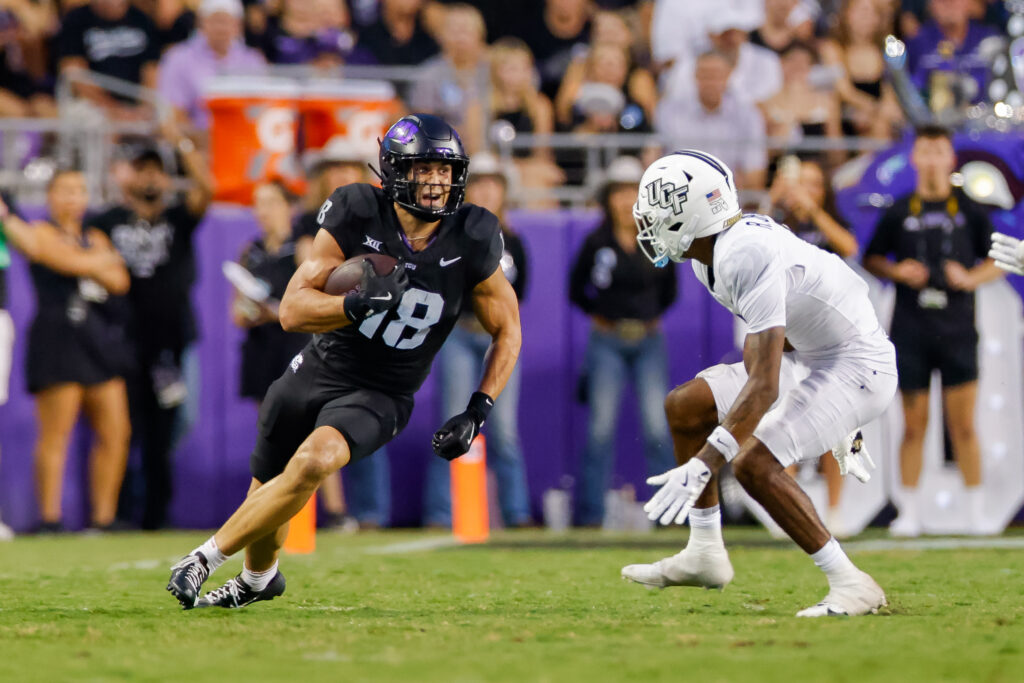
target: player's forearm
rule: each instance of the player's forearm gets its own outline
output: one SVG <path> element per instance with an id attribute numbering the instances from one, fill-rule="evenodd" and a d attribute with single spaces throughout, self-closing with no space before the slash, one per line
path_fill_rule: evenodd
<path id="1" fill-rule="evenodd" d="M 737 444 L 741 445 L 751 437 L 757 425 L 767 412 L 778 396 L 778 387 L 767 382 L 748 380 L 733 406 L 723 421 L 721 426 L 732 435 Z M 727 462 L 725 454 L 707 442 L 697 455 L 715 472 Z"/>
<path id="2" fill-rule="evenodd" d="M 478 391 L 486 394 L 492 398 L 496 398 L 504 388 L 516 364 L 521 346 L 521 333 L 519 327 L 515 325 L 501 331 L 493 337 L 485 359 L 484 374 Z"/>
<path id="3" fill-rule="evenodd" d="M 301 288 L 296 291 L 286 293 L 279 305 L 278 314 L 282 328 L 287 332 L 310 333 L 321 333 L 331 331 L 346 326 L 351 322 L 344 313 L 344 296 L 332 296 L 311 288 Z"/>

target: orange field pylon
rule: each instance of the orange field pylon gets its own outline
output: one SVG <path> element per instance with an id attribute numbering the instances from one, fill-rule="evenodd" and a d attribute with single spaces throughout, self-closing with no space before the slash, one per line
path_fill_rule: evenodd
<path id="1" fill-rule="evenodd" d="M 452 527 L 455 538 L 462 543 L 481 543 L 487 541 L 489 534 L 486 452 L 485 441 L 483 435 L 478 435 L 471 445 L 469 452 L 451 462 Z"/>
<path id="2" fill-rule="evenodd" d="M 314 552 L 316 548 L 316 497 L 315 493 L 304 506 L 290 521 L 288 533 L 284 545 L 284 550 L 291 554 L 308 554 Z"/>

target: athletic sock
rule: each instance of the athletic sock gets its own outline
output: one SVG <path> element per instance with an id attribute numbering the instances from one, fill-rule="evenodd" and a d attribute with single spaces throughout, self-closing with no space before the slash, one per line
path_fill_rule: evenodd
<path id="1" fill-rule="evenodd" d="M 858 571 L 856 567 L 847 556 L 836 539 L 832 536 L 827 543 L 819 550 L 810 556 L 817 566 L 825 573 L 830 585 L 834 585 L 836 581 Z"/>
<path id="2" fill-rule="evenodd" d="M 268 569 L 264 571 L 256 572 L 243 565 L 243 569 L 241 575 L 244 582 L 254 591 L 259 592 L 266 588 L 277 572 L 278 568 L 278 561 L 275 560 L 274 564 Z"/>
<path id="3" fill-rule="evenodd" d="M 695 508 L 691 510 L 688 517 L 691 530 L 687 546 L 696 550 L 724 548 L 724 543 L 721 531 L 721 516 L 719 504 L 708 508 L 699 509 Z"/>
<path id="4" fill-rule="evenodd" d="M 193 551 L 192 554 L 201 553 L 207 559 L 207 566 L 211 574 L 229 558 L 221 552 L 213 536 L 211 536 L 207 541 Z"/>

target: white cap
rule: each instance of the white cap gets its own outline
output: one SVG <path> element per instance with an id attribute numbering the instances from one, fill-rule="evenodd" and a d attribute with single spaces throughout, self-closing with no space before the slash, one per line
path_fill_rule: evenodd
<path id="1" fill-rule="evenodd" d="M 584 116 L 595 114 L 604 114 L 619 115 L 626 103 L 625 97 L 620 89 L 608 84 L 596 82 L 584 82 L 580 88 L 574 104 Z"/>
<path id="2" fill-rule="evenodd" d="M 718 11 L 713 12 L 707 15 L 706 20 L 707 32 L 712 35 L 718 35 L 728 30 L 733 29 L 749 32 L 757 28 L 759 24 L 759 20 L 755 13 L 746 11 L 740 8 L 727 6 Z"/>
<path id="3" fill-rule="evenodd" d="M 632 156 L 620 156 L 613 160 L 605 172 L 604 177 L 605 183 L 609 185 L 614 184 L 624 184 L 635 185 L 639 184 L 644 172 L 644 168 L 640 160 Z"/>
<path id="4" fill-rule="evenodd" d="M 243 6 L 240 0 L 202 0 L 198 6 L 198 16 L 208 16 L 220 12 L 226 13 L 238 19 L 243 18 L 244 12 Z"/>
<path id="5" fill-rule="evenodd" d="M 470 174 L 470 181 L 473 177 L 482 176 L 498 176 L 509 182 L 509 171 L 496 155 L 489 152 L 483 151 L 476 154 L 471 157 L 469 166 Z"/>
<path id="6" fill-rule="evenodd" d="M 358 144 L 339 136 L 335 136 L 322 148 L 307 151 L 303 156 L 303 163 L 307 173 L 313 173 L 320 165 L 335 163 L 349 163 L 361 165 L 375 161 L 377 157 L 375 152 L 376 142 L 366 145 Z"/>

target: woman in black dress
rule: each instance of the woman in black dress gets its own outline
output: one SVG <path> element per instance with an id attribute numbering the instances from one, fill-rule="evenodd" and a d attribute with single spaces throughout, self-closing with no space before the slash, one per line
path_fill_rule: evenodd
<path id="1" fill-rule="evenodd" d="M 291 222 L 291 208 L 287 191 L 281 184 L 271 182 L 260 185 L 254 192 L 253 209 L 263 236 L 245 245 L 239 263 L 255 277 L 265 283 L 268 296 L 264 301 L 255 301 L 237 292 L 231 309 L 234 323 L 247 331 L 242 347 L 242 359 L 240 393 L 242 397 L 261 401 L 270 385 L 278 378 L 291 360 L 304 346 L 308 340 L 308 335 L 284 332 L 278 320 L 278 305 L 288 283 L 297 268 Z"/>
<path id="2" fill-rule="evenodd" d="M 82 220 L 89 202 L 84 175 L 75 171 L 60 171 L 52 178 L 47 195 L 49 219 L 29 226 L 0 206 L 8 241 L 29 259 L 31 276 L 36 290 L 37 310 L 28 335 L 27 366 L 28 389 L 34 396 L 40 425 L 35 451 L 36 479 L 41 518 L 41 530 L 54 531 L 61 529 L 61 495 L 68 444 L 80 412 L 84 412 L 94 432 L 89 464 L 91 523 L 94 528 L 106 528 L 113 522 L 128 452 L 130 431 L 123 362 L 129 356 L 120 299 L 129 290 L 129 275 L 121 258 L 103 233 L 94 229 L 83 230 Z"/>

